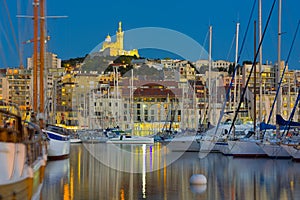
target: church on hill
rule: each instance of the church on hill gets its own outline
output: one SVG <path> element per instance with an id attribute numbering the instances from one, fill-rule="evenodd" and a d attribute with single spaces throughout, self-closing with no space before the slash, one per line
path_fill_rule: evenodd
<path id="1" fill-rule="evenodd" d="M 137 49 L 133 49 L 128 51 L 124 50 L 123 41 L 124 43 L 124 31 L 122 31 L 122 22 L 119 22 L 119 26 L 117 31 L 116 32 L 116 41 L 114 42 L 111 41 L 111 39 L 110 35 L 108 35 L 103 43 L 102 49 L 100 50 L 100 54 L 101 52 L 103 56 L 119 56 L 123 55 L 130 56 L 135 56 L 139 57 L 138 51 Z"/>

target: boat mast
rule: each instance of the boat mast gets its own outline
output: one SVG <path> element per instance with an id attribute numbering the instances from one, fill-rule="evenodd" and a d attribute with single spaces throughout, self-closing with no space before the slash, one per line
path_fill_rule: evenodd
<path id="1" fill-rule="evenodd" d="M 133 116 L 133 72 L 134 68 L 132 68 L 131 72 L 130 87 L 130 105 L 129 103 L 130 107 L 130 127 L 128 127 L 132 130 L 132 134 L 134 129 Z"/>
<path id="2" fill-rule="evenodd" d="M 38 98 L 37 89 L 38 91 L 37 83 L 38 75 L 37 70 L 38 72 L 38 64 L 37 60 L 38 48 L 38 12 L 39 0 L 34 0 L 33 5 L 33 10 L 34 14 L 33 19 L 34 25 L 34 29 L 33 48 L 33 110 L 35 114 L 37 113 L 38 109 L 38 101 L 37 103 Z"/>
<path id="3" fill-rule="evenodd" d="M 185 124 L 184 120 L 185 122 L 184 116 L 185 118 L 185 105 L 184 107 L 185 103 L 184 104 L 185 100 L 185 86 L 183 86 L 182 89 L 182 98 L 181 102 L 182 100 L 181 108 L 182 112 L 181 110 L 181 126 L 179 126 L 183 129 L 187 128 L 186 127 Z"/>
<path id="4" fill-rule="evenodd" d="M 212 94 L 211 91 L 212 93 L 211 82 L 211 73 L 212 63 L 211 59 L 212 51 L 212 26 L 209 26 L 209 54 L 208 59 L 209 65 L 208 82 L 208 88 L 209 92 L 208 90 L 209 95 L 208 100 L 208 122 L 210 122 L 211 118 L 211 102 L 212 104 L 211 99 Z"/>
<path id="5" fill-rule="evenodd" d="M 237 65 L 238 59 L 238 48 L 239 32 L 239 27 L 240 23 L 237 23 L 236 26 L 236 41 L 235 58 L 235 63 L 234 70 L 235 76 L 234 74 L 235 79 L 234 90 L 234 115 L 232 116 L 235 116 L 237 111 L 236 108 L 237 108 L 236 104 L 237 105 L 236 97 L 237 93 L 237 84 L 238 82 L 236 78 L 237 78 L 238 70 L 237 68 L 238 64 Z M 235 129 L 234 123 L 233 125 L 233 137 L 235 137 Z M 233 124 L 234 122 L 235 123 L 233 119 L 232 122 Z M 238 78 L 239 80 L 239 77 Z"/>
<path id="6" fill-rule="evenodd" d="M 256 67 L 256 63 L 254 63 L 254 87 L 253 91 L 254 97 L 253 119 L 253 128 L 255 134 L 256 132 L 256 95 L 257 97 L 256 92 L 256 73 L 257 75 Z M 256 50 L 256 21 L 254 21 L 254 56 L 255 58 Z"/>
<path id="7" fill-rule="evenodd" d="M 238 56 L 239 40 L 239 27 L 240 23 L 237 23 L 237 31 L 236 46 L 236 60 L 237 70 L 236 68 L 237 76 L 236 78 L 237 82 L 236 80 L 237 85 L 236 83 L 237 87 L 237 102 L 240 101 L 240 94 L 241 90 L 239 89 L 241 89 L 240 84 L 240 70 L 241 70 L 238 66 L 238 60 L 239 54 Z"/>
<path id="8" fill-rule="evenodd" d="M 198 113 L 197 99 L 196 92 L 196 80 L 194 80 L 193 91 L 193 102 L 194 118 L 194 128 L 197 129 L 199 120 Z"/>
<path id="9" fill-rule="evenodd" d="M 263 1 L 259 0 L 258 9 L 258 19 L 259 37 L 259 42 L 261 45 L 259 51 L 259 85 L 259 116 L 258 120 L 261 122 L 263 121 L 262 110 L 262 96 L 263 98 L 262 91 L 262 75 L 261 77 L 262 69 L 262 44 L 261 42 L 262 38 L 262 2 Z M 255 100 L 256 102 L 256 99 Z M 256 113 L 255 114 L 256 116 Z"/>
<path id="10" fill-rule="evenodd" d="M 39 110 L 40 120 L 39 118 L 40 125 L 43 129 L 44 121 L 43 122 L 44 118 L 44 62 L 45 44 L 45 5 L 44 0 L 40 0 L 40 78 L 40 85 L 39 83 L 40 89 L 39 87 L 40 93 L 40 105 Z"/>
<path id="11" fill-rule="evenodd" d="M 276 81 L 278 89 L 278 97 L 276 107 L 276 114 L 279 115 L 281 114 L 281 98 L 282 94 L 281 93 L 281 88 L 279 84 L 280 77 L 279 73 L 280 75 L 281 57 L 281 17 L 282 5 L 282 1 L 280 0 L 278 2 L 278 56 L 277 67 L 275 73 L 276 71 Z M 276 134 L 279 138 L 280 133 L 279 124 L 278 126 L 276 122 Z"/>

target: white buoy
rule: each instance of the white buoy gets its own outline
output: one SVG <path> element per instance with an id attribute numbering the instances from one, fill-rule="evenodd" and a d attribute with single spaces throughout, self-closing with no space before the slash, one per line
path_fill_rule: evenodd
<path id="1" fill-rule="evenodd" d="M 190 184 L 197 185 L 207 184 L 207 180 L 205 176 L 201 174 L 195 174 L 191 176 L 190 180 Z"/>

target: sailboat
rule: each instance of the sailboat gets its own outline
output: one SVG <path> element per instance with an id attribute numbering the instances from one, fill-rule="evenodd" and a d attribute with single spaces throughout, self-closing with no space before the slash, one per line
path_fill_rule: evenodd
<path id="1" fill-rule="evenodd" d="M 278 125 L 273 128 L 276 129 L 276 133 L 275 137 L 264 137 L 262 141 L 259 139 L 252 139 L 244 143 L 243 146 L 238 143 L 242 142 L 235 142 L 236 147 L 233 146 L 233 150 L 235 151 L 237 155 L 241 155 L 254 156 L 256 157 L 265 155 L 272 158 L 289 158 L 291 157 L 287 151 L 280 144 L 279 146 L 280 140 L 280 126 Z M 277 80 L 279 80 L 280 66 L 281 60 L 280 56 L 281 34 L 281 0 L 278 3 L 278 57 L 277 68 L 278 66 Z M 280 101 L 280 97 L 276 101 L 276 97 L 273 101 L 277 103 L 277 115 L 280 114 L 280 108 L 281 104 Z M 276 95 L 278 94 L 280 96 L 280 87 L 281 81 L 278 84 Z M 258 50 L 259 51 L 261 50 L 261 46 L 263 38 L 262 36 L 260 39 L 260 44 Z M 264 128 L 270 129 L 273 127 L 267 124 Z M 259 13 L 261 13 L 261 0 L 259 6 Z M 260 131 L 263 131 L 262 128 L 264 124 L 261 122 Z M 274 0 L 270 15 L 274 7 L 275 1 Z M 254 61 L 256 61 L 257 53 L 256 53 Z M 268 19 L 266 27 L 268 26 L 269 19 Z M 262 103 L 260 99 L 260 108 Z M 251 73 L 253 68 L 254 64 L 251 69 Z M 250 144 L 253 148 L 250 149 Z M 282 78 L 284 74 L 284 70 L 282 76 Z M 263 36 L 265 34 L 265 30 L 264 32 Z M 229 142 L 232 143 L 234 142 Z"/>
<path id="2" fill-rule="evenodd" d="M 261 148 L 267 153 L 269 157 L 282 158 L 289 158 L 293 157 L 293 159 L 298 160 L 300 159 L 300 153 L 297 148 L 299 142 L 299 138 L 296 139 L 296 143 L 292 142 L 292 145 L 289 140 L 288 143 L 283 135 L 285 134 L 281 134 L 282 130 L 286 130 L 287 127 L 299 127 L 300 123 L 295 122 L 291 122 L 291 118 L 292 119 L 295 112 L 296 106 L 298 105 L 299 97 L 299 93 L 296 102 L 290 117 L 289 121 L 285 121 L 281 116 L 281 86 L 285 71 L 287 65 L 285 65 L 280 79 L 280 71 L 281 59 L 280 57 L 281 51 L 281 1 L 279 1 L 278 12 L 278 61 L 277 65 L 278 69 L 278 73 L 276 74 L 278 82 L 276 94 L 273 104 L 274 107 L 276 101 L 277 112 L 276 117 L 276 126 L 267 124 L 261 124 L 261 127 L 265 125 L 265 128 L 276 130 L 276 135 L 264 137 L 264 142 L 260 144 Z M 294 36 L 292 45 L 290 49 L 289 55 L 290 55 L 299 27 L 299 22 Z M 286 61 L 288 63 L 289 56 Z M 271 113 L 268 121 L 270 121 Z M 273 111 L 273 106 L 271 112 Z M 278 98 L 276 98 L 278 94 Z"/>
<path id="3" fill-rule="evenodd" d="M 43 132 L 47 135 L 49 139 L 48 158 L 51 159 L 63 159 L 69 157 L 70 151 L 70 132 L 66 129 L 62 127 L 57 126 L 48 124 L 44 130 L 43 128 Z"/>
<path id="4" fill-rule="evenodd" d="M 239 143 L 238 139 L 248 136 L 250 128 L 246 123 L 246 125 L 242 124 L 222 123 L 221 122 L 223 115 L 222 113 L 216 126 L 211 128 L 207 130 L 204 136 L 199 140 L 200 144 L 200 153 L 208 153 L 212 151 L 216 152 L 220 152 L 226 155 L 237 155 L 237 153 L 240 153 L 240 148 L 236 149 L 238 151 L 236 152 L 234 147 L 238 147 Z M 235 62 L 236 64 L 231 83 L 232 84 L 235 76 L 237 67 L 238 59 L 238 48 L 239 26 L 239 22 L 236 25 L 236 49 Z M 229 131 L 232 125 L 234 128 L 234 135 L 229 135 Z M 230 99 L 228 97 L 230 93 L 230 89 L 232 85 L 230 85 L 226 99 Z M 210 42 L 209 52 L 209 57 L 211 57 L 211 41 Z M 235 88 L 234 92 L 236 93 L 237 84 L 235 84 Z M 225 108 L 225 104 L 224 102 L 222 110 L 226 109 Z M 210 36 L 212 33 L 212 29 L 210 26 Z M 236 102 L 236 95 L 234 95 L 234 102 Z M 244 142 L 240 144 L 244 146 Z M 211 40 L 211 35 L 209 39 Z M 210 105 L 210 100 L 209 103 Z"/>
<path id="5" fill-rule="evenodd" d="M 0 163 L 1 161 L 0 170 L 0 195 L 1 199 L 33 199 L 39 197 L 43 182 L 44 173 L 47 161 L 47 143 L 39 126 L 30 122 L 22 122 L 21 115 L 19 109 L 16 105 L 2 101 L 0 101 Z"/>

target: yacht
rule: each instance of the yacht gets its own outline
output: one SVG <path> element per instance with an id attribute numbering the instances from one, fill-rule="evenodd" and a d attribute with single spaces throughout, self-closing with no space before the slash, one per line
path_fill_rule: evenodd
<path id="1" fill-rule="evenodd" d="M 53 125 L 47 125 L 45 129 L 43 129 L 43 132 L 46 134 L 50 141 L 49 140 L 49 144 L 48 155 L 49 159 L 64 159 L 68 157 L 69 157 L 70 151 L 70 131 L 62 127 Z"/>

